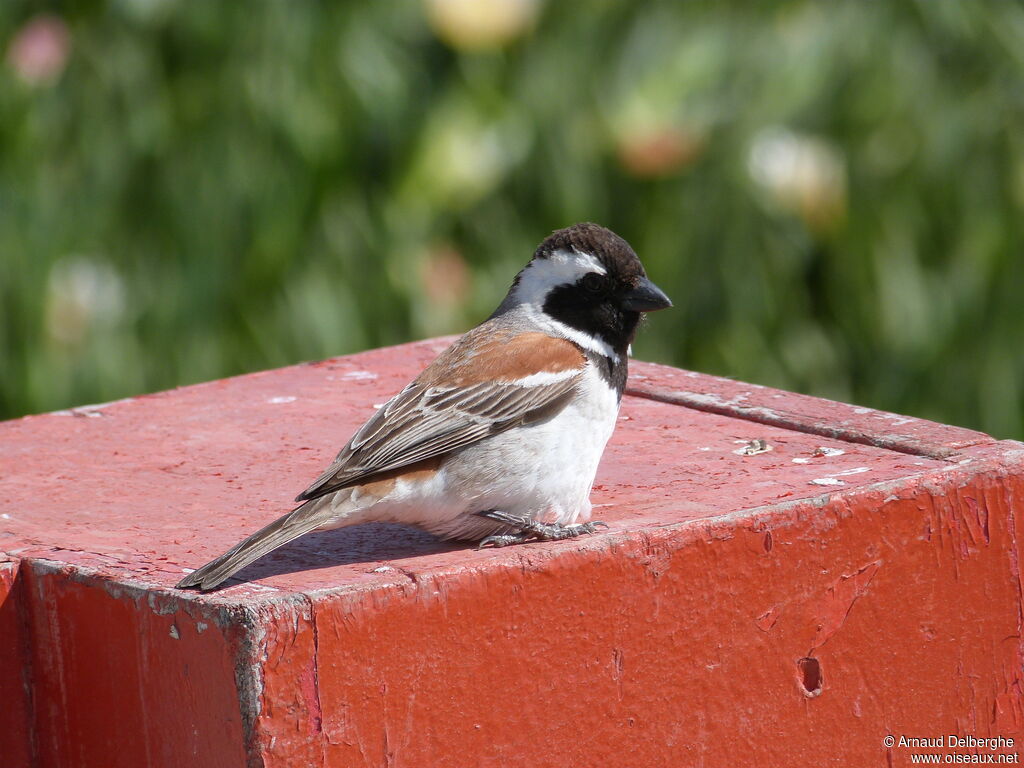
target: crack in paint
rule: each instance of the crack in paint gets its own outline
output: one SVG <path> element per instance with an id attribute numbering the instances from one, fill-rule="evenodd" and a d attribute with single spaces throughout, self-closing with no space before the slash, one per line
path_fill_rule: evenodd
<path id="1" fill-rule="evenodd" d="M 321 765 L 326 765 L 327 756 L 323 726 L 323 712 L 320 691 L 319 663 L 320 659 L 319 634 L 315 602 L 312 598 L 305 596 L 309 606 L 313 650 L 312 659 L 312 691 L 313 697 L 312 704 L 314 708 L 313 715 L 314 727 L 317 734 L 320 747 Z"/>
<path id="2" fill-rule="evenodd" d="M 853 604 L 865 593 L 876 572 L 882 564 L 881 559 L 866 564 L 852 574 L 845 574 L 828 587 L 817 617 L 817 632 L 808 655 L 811 656 L 841 629 L 852 609 Z"/>
<path id="3" fill-rule="evenodd" d="M 856 444 L 870 445 L 906 454 L 941 460 L 948 459 L 964 448 L 992 441 L 990 437 L 979 434 L 976 442 L 961 444 L 955 449 L 927 443 L 915 437 L 903 434 L 871 432 L 856 427 L 836 426 L 816 421 L 814 416 L 774 410 L 763 406 L 741 404 L 737 398 L 726 399 L 716 394 L 672 389 L 643 389 L 627 386 L 625 395 L 679 406 L 753 422 Z M 919 421 L 878 411 L 880 418 L 891 420 L 892 427 Z"/>

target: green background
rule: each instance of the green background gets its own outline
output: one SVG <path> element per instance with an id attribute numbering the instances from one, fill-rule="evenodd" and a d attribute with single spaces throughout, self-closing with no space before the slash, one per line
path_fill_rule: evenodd
<path id="1" fill-rule="evenodd" d="M 652 317 L 634 347 L 637 357 L 986 430 L 999 437 L 1024 437 L 1024 263 L 1024 6 L 1016 3 L 606 2 L 533 4 L 527 0 L 400 2 L 191 2 L 164 0 L 44 3 L 4 0 L 0 13 L 0 418 L 65 407 L 465 329 L 486 317 L 546 233 L 581 219 L 604 223 L 630 241 L 676 308 Z"/>

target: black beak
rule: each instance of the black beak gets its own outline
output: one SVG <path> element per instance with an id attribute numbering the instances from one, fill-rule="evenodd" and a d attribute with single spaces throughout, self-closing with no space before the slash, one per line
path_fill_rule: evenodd
<path id="1" fill-rule="evenodd" d="M 648 279 L 644 276 L 639 283 L 622 297 L 621 306 L 628 311 L 647 312 L 654 311 L 671 307 L 672 303 L 665 293 Z"/>

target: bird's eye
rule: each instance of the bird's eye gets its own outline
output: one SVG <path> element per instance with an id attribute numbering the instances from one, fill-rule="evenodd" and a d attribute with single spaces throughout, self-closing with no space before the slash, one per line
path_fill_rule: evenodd
<path id="1" fill-rule="evenodd" d="M 599 274 L 591 272 L 585 275 L 582 279 L 582 285 L 588 292 L 595 293 L 600 293 L 604 291 L 606 284 L 605 278 Z"/>

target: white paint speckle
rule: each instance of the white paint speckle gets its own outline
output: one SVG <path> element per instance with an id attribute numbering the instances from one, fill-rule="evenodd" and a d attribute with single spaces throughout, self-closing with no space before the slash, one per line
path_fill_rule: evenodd
<path id="1" fill-rule="evenodd" d="M 341 375 L 341 378 L 351 380 L 374 380 L 379 377 L 376 373 L 369 371 L 350 371 Z"/>
<path id="2" fill-rule="evenodd" d="M 809 481 L 813 484 L 830 486 L 839 485 L 844 485 L 845 481 L 838 479 L 840 477 L 858 474 L 870 471 L 868 467 L 857 467 L 833 473 L 830 477 L 819 478 Z"/>
<path id="3" fill-rule="evenodd" d="M 5 513 L 0 513 L 0 518 L 5 519 L 11 519 L 9 514 Z"/>
<path id="4" fill-rule="evenodd" d="M 873 409 L 864 407 L 858 407 L 854 409 L 854 414 L 864 414 L 871 413 Z"/>
<path id="5" fill-rule="evenodd" d="M 176 625 L 172 624 L 169 631 L 170 637 L 176 640 L 180 639 L 179 632 Z"/>
<path id="6" fill-rule="evenodd" d="M 294 396 L 278 396 L 270 398 L 267 402 L 271 404 L 282 404 L 294 402 L 297 398 Z"/>
<path id="7" fill-rule="evenodd" d="M 208 623 L 200 621 L 196 623 L 197 633 L 203 633 L 208 627 Z"/>
<path id="8" fill-rule="evenodd" d="M 833 457 L 842 455 L 846 452 L 841 449 L 828 447 L 820 447 L 816 449 L 816 453 L 820 453 L 820 455 L 827 457 Z"/>
<path id="9" fill-rule="evenodd" d="M 796 457 L 791 459 L 791 463 L 802 464 L 806 464 L 810 463 L 810 459 L 803 457 Z"/>
<path id="10" fill-rule="evenodd" d="M 898 426 L 913 422 L 914 418 L 905 417 L 889 413 L 879 413 L 879 417 L 892 422 L 893 426 Z"/>
<path id="11" fill-rule="evenodd" d="M 382 565 L 373 569 L 372 572 L 377 573 L 383 573 L 395 570 L 392 566 Z"/>

